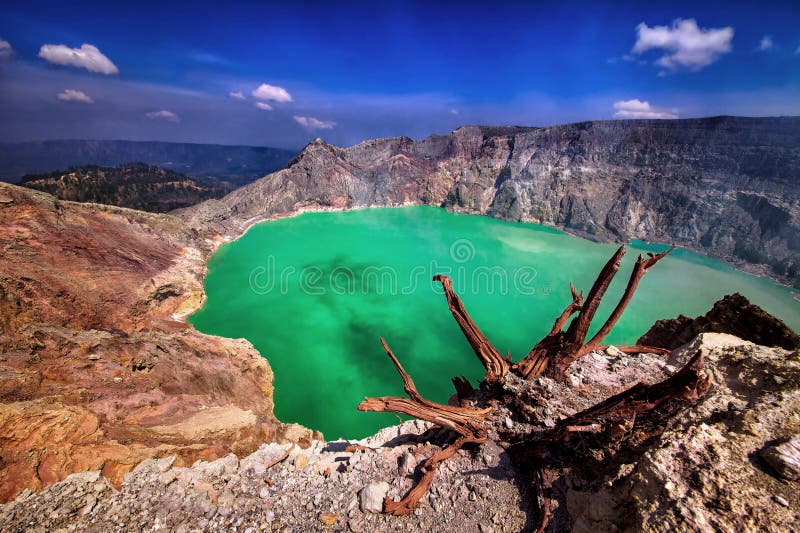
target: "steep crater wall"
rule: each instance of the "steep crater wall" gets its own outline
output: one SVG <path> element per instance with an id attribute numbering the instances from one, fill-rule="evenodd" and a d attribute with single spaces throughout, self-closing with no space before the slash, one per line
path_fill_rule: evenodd
<path id="1" fill-rule="evenodd" d="M 415 141 L 406 137 L 372 140 L 347 148 L 334 147 L 318 139 L 309 144 L 285 168 L 217 200 L 209 201 L 176 213 L 196 227 L 212 227 L 233 238 L 254 221 L 309 209 L 416 204 L 441 205 L 452 211 L 483 214 L 508 220 L 543 223 L 598 241 L 638 239 L 678 244 L 731 262 L 750 271 L 800 286 L 800 118 L 751 118 L 719 117 L 705 119 L 590 122 L 544 128 L 467 126 L 448 134 Z"/>

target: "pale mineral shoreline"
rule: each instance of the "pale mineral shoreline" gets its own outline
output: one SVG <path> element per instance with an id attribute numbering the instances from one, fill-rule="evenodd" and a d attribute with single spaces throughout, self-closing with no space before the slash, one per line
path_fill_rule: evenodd
<path id="1" fill-rule="evenodd" d="M 314 207 L 308 206 L 284 214 L 266 215 L 259 215 L 248 219 L 240 224 L 240 228 L 236 235 L 221 235 L 210 241 L 211 250 L 203 260 L 203 277 L 201 281 L 202 293 L 194 305 L 180 305 L 180 311 L 173 314 L 172 318 L 177 321 L 188 324 L 188 317 L 201 309 L 205 303 L 207 298 L 204 281 L 208 273 L 207 263 L 210 258 L 223 245 L 235 242 L 243 237 L 256 225 L 260 223 L 292 218 L 305 214 L 311 213 L 346 212 L 377 208 L 400 208 L 425 205 L 411 202 L 403 204 L 359 206 L 351 207 L 318 206 Z"/>

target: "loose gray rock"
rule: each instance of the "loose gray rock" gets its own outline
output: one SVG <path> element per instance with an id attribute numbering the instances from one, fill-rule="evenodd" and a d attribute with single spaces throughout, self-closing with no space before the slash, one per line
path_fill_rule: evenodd
<path id="1" fill-rule="evenodd" d="M 97 498 L 94 495 L 90 494 L 87 498 L 85 507 L 84 508 L 82 512 L 82 515 L 88 515 L 93 509 L 97 502 Z"/>
<path id="2" fill-rule="evenodd" d="M 417 464 L 416 458 L 412 454 L 408 452 L 404 452 L 400 457 L 398 466 L 398 470 L 401 475 L 407 475 L 413 473 L 415 468 Z"/>
<path id="3" fill-rule="evenodd" d="M 624 353 L 616 347 L 612 345 L 609 345 L 605 350 L 606 355 L 617 358 L 624 357 Z"/>
<path id="4" fill-rule="evenodd" d="M 785 507 L 789 507 L 790 505 L 788 501 L 784 498 L 780 496 L 776 495 L 772 496 L 776 502 Z"/>
<path id="5" fill-rule="evenodd" d="M 359 494 L 359 503 L 361 512 L 380 513 L 383 509 L 384 500 L 391 487 L 387 482 L 383 481 L 382 482 L 372 483 L 363 488 Z"/>

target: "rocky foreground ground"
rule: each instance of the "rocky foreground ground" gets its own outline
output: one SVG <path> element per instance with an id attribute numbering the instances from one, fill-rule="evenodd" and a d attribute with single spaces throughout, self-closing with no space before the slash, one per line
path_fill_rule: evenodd
<path id="1" fill-rule="evenodd" d="M 266 444 L 241 460 L 232 454 L 211 462 L 199 461 L 189 467 L 177 467 L 172 458 L 146 460 L 126 475 L 119 491 L 96 471 L 80 472 L 36 494 L 26 491 L 0 509 L 0 531 L 248 531 L 526 531 L 532 527 L 532 494 L 526 474 L 511 462 L 505 450 L 491 443 L 462 452 L 441 467 L 422 506 L 407 518 L 379 515 L 383 496 L 398 497 L 410 487 L 417 466 L 447 434 L 419 421 L 410 421 L 358 442 L 329 442 L 301 439 L 295 444 Z M 559 501 L 549 531 L 792 531 L 800 521 L 800 352 L 755 345 L 730 335 L 706 333 L 667 356 L 594 353 L 569 367 L 570 383 L 562 385 L 543 377 L 529 384 L 512 380 L 506 385 L 519 395 L 521 386 L 546 391 L 537 409 L 556 420 L 640 380 L 657 381 L 669 375 L 701 347 L 714 383 L 705 400 L 675 419 L 673 425 L 640 456 L 615 458 L 603 472 L 567 472 L 555 481 L 553 498 Z M 512 429 L 519 422 L 507 417 L 505 424 Z"/>

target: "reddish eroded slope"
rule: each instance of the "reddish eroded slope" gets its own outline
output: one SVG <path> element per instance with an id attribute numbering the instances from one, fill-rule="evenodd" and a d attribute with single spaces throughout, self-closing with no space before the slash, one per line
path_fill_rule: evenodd
<path id="1" fill-rule="evenodd" d="M 77 328 L 95 328 L 112 327 L 128 331 L 135 329 L 137 320 L 146 310 L 148 290 L 154 295 L 155 287 L 151 281 L 155 276 L 171 267 L 191 243 L 189 238 L 179 232 L 180 226 L 166 217 L 154 217 L 138 212 L 57 201 L 49 195 L 32 193 L 11 187 L 3 187 L 2 192 L 6 200 L 0 209 L 0 239 L 4 297 L 8 305 L 0 318 L 4 327 L 33 322 L 50 322 Z"/>
<path id="2" fill-rule="evenodd" d="M 204 336 L 178 319 L 201 302 L 205 259 L 213 247 L 213 240 L 186 229 L 177 218 L 103 206 L 56 201 L 52 196 L 0 183 L 0 501 L 6 501 L 25 488 L 38 489 L 78 470 L 101 469 L 114 484 L 143 458 L 176 454 L 184 464 L 233 452 L 241 454 L 253 451 L 262 442 L 282 436 L 287 430 L 272 416 L 272 373 L 266 361 L 245 341 Z"/>

